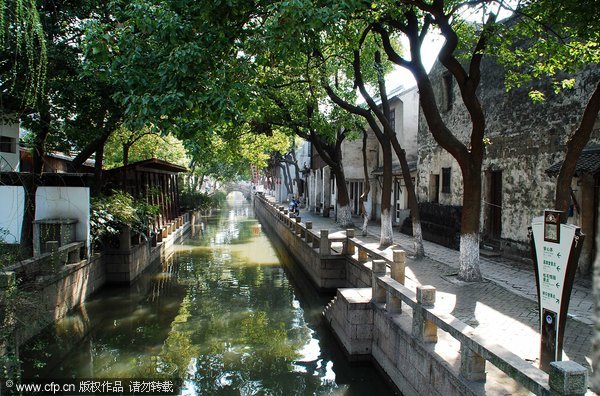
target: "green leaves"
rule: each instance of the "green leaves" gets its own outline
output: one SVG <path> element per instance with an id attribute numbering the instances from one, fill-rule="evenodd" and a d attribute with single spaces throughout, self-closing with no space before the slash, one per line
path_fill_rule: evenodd
<path id="1" fill-rule="evenodd" d="M 573 87 L 576 82 L 572 79 L 564 79 L 564 74 L 576 72 L 586 65 L 600 62 L 600 34 L 597 28 L 598 20 L 594 13 L 588 10 L 598 8 L 597 0 L 581 1 L 564 1 L 536 0 L 526 2 L 518 11 L 516 17 L 504 24 L 496 41 L 493 50 L 498 60 L 507 70 L 506 81 L 507 89 L 519 87 L 534 80 L 548 80 L 555 94 Z M 543 100 L 543 92 L 532 92 L 529 96 L 535 101 Z"/>

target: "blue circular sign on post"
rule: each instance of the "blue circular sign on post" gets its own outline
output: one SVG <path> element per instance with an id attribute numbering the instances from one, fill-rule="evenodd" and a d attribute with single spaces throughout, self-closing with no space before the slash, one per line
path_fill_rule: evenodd
<path id="1" fill-rule="evenodd" d="M 546 315 L 546 321 L 548 324 L 552 324 L 553 319 L 551 315 Z"/>

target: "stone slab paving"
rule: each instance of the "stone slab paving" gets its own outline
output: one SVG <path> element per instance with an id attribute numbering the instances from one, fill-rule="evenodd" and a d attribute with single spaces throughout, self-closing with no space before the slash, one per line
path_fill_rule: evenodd
<path id="1" fill-rule="evenodd" d="M 391 259 L 393 249 L 401 248 L 407 252 L 406 286 L 413 289 L 418 285 L 431 285 L 437 288 L 437 298 L 436 307 L 442 307 L 464 322 L 476 328 L 479 333 L 505 347 L 526 360 L 533 362 L 537 361 L 539 356 L 539 313 L 537 301 L 534 272 L 528 265 L 503 258 L 481 258 L 481 271 L 485 281 L 477 283 L 467 283 L 457 279 L 459 252 L 427 241 L 425 243 L 426 258 L 418 261 L 409 256 L 413 253 L 411 237 L 403 234 L 394 229 L 394 245 L 381 252 Z M 591 345 L 593 326 L 593 299 L 591 287 L 579 280 L 573 288 L 565 334 L 563 359 L 576 361 L 589 369 L 591 361 Z M 326 229 L 330 230 L 330 234 L 341 230 L 333 220 L 305 211 L 301 211 L 302 221 L 312 221 L 314 230 Z M 361 236 L 358 230 L 355 236 L 376 249 L 378 245 L 380 227 L 374 224 L 369 226 L 368 236 Z M 360 220 L 356 219 L 354 224 L 359 224 Z"/>

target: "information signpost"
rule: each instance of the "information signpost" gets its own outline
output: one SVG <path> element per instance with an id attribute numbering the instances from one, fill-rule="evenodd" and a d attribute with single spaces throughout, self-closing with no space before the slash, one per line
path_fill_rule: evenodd
<path id="1" fill-rule="evenodd" d="M 536 282 L 540 315 L 541 348 L 540 353 L 540 368 L 547 372 L 552 361 L 562 361 L 562 348 L 564 332 L 570 296 L 584 237 L 581 232 L 579 227 L 569 224 L 560 224 L 561 212 L 546 210 L 543 217 L 534 218 L 529 231 L 532 255 L 536 277 Z"/>

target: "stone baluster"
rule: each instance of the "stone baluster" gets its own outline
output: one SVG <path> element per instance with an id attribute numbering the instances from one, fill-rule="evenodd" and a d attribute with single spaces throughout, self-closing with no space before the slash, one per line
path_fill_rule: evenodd
<path id="1" fill-rule="evenodd" d="M 485 369 L 486 361 L 482 356 L 464 344 L 461 344 L 460 352 L 461 356 L 460 367 L 460 375 L 469 381 L 486 381 L 486 373 Z"/>
<path id="2" fill-rule="evenodd" d="M 301 217 L 297 216 L 293 219 L 295 219 L 295 233 L 301 235 Z"/>
<path id="3" fill-rule="evenodd" d="M 391 277 L 395 280 L 404 285 L 405 283 L 405 266 L 406 254 L 404 250 L 393 250 L 393 261 L 391 265 Z"/>
<path id="4" fill-rule="evenodd" d="M 308 230 L 311 230 L 313 225 L 312 221 L 306 221 L 305 224 L 305 238 L 308 245 L 309 243 L 309 246 L 312 242 L 311 232 Z"/>
<path id="5" fill-rule="evenodd" d="M 377 283 L 378 278 L 381 276 L 385 276 L 386 272 L 386 260 L 372 260 L 372 278 L 371 282 L 372 290 L 372 301 L 376 303 L 381 303 L 385 302 L 386 298 L 386 290 Z"/>
<path id="6" fill-rule="evenodd" d="M 320 255 L 322 256 L 331 254 L 331 245 L 329 239 L 329 231 L 327 230 L 320 230 L 320 242 L 319 247 Z"/>
<path id="7" fill-rule="evenodd" d="M 550 363 L 549 384 L 551 391 L 551 393 L 559 395 L 586 395 L 588 388 L 588 369 L 573 361 L 556 361 Z"/>
<path id="8" fill-rule="evenodd" d="M 391 264 L 391 277 L 395 280 L 402 284 L 406 283 L 405 282 L 405 252 L 402 250 L 393 250 L 393 260 Z M 388 291 L 387 294 L 386 307 L 387 311 L 394 314 L 398 314 L 402 312 L 402 300 L 390 291 Z"/>
<path id="9" fill-rule="evenodd" d="M 355 230 L 353 229 L 347 229 L 346 232 L 346 239 L 344 249 L 344 253 L 350 256 L 353 256 L 355 252 L 355 246 L 351 239 L 355 237 Z"/>
<path id="10" fill-rule="evenodd" d="M 361 246 L 359 246 L 358 249 L 358 262 L 361 263 L 366 263 L 368 260 L 369 259 L 367 250 L 365 249 Z"/>
<path id="11" fill-rule="evenodd" d="M 417 304 L 413 310 L 413 318 L 412 327 L 413 337 L 421 340 L 425 342 L 437 342 L 437 326 L 432 322 L 425 318 L 425 308 L 433 308 L 435 301 L 436 288 L 432 286 L 417 286 Z"/>

